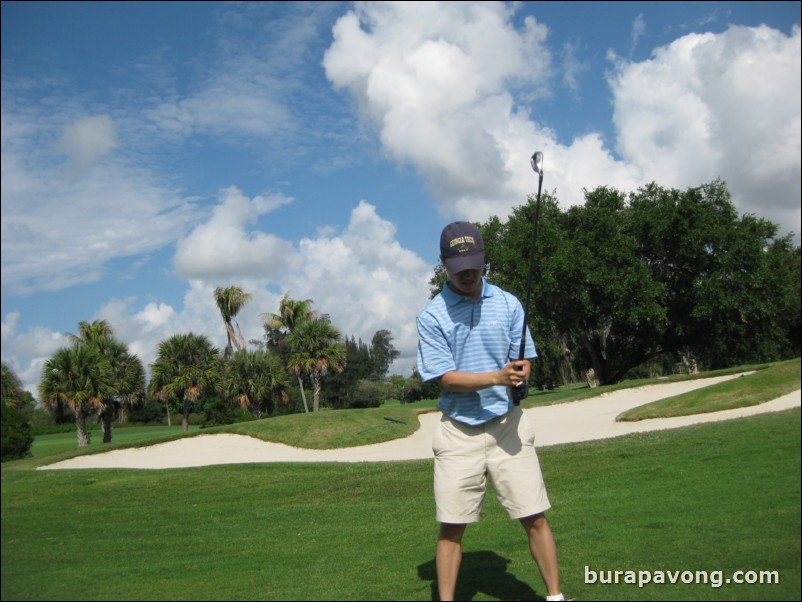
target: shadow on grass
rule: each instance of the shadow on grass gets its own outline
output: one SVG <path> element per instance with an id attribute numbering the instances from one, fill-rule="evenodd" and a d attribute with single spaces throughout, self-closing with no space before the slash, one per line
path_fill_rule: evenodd
<path id="1" fill-rule="evenodd" d="M 476 552 L 464 552 L 454 599 L 467 601 L 472 600 L 478 594 L 494 599 L 507 601 L 526 600 L 542 601 L 546 598 L 535 592 L 531 586 L 506 570 L 511 560 L 489 551 L 480 551 Z M 435 601 L 439 600 L 437 588 L 435 561 L 431 560 L 418 566 L 418 574 L 421 579 L 430 581 L 431 593 L 431 600 Z"/>

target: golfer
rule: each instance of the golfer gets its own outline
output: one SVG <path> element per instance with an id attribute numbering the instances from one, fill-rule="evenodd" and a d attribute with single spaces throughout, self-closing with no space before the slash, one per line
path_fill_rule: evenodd
<path id="1" fill-rule="evenodd" d="M 560 587 L 556 547 L 551 530 L 544 513 L 550 506 L 534 445 L 535 431 L 520 408 L 512 402 L 510 388 L 529 381 L 530 360 L 509 360 L 518 356 L 524 311 L 518 298 L 484 280 L 484 245 L 479 229 L 467 222 L 453 222 L 443 229 L 440 241 L 440 257 L 450 277 L 442 290 L 426 306 L 417 318 L 419 342 L 417 358 L 418 371 L 424 381 L 439 380 L 443 392 L 438 406 L 443 414 L 433 439 L 436 518 L 440 525 L 436 551 L 436 570 L 440 600 L 454 600 L 462 552 L 461 543 L 467 524 L 479 521 L 488 476 L 498 498 L 510 517 L 519 520 L 527 534 L 530 551 L 545 583 L 548 600 L 564 600 Z M 534 342 L 527 331 L 526 358 L 536 358 Z"/>

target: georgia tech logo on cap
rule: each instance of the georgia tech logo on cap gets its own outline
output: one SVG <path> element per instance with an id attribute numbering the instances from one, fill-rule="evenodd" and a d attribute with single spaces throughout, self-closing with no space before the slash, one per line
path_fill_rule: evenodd
<path id="1" fill-rule="evenodd" d="M 452 248 L 455 246 L 462 244 L 467 244 L 474 245 L 476 244 L 474 238 L 471 236 L 460 236 L 462 237 L 455 238 L 450 241 L 450 247 Z"/>

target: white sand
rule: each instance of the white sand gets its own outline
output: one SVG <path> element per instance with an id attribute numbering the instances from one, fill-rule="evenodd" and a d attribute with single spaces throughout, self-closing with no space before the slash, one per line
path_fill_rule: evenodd
<path id="1" fill-rule="evenodd" d="M 266 442 L 251 437 L 231 434 L 200 435 L 146 447 L 117 450 L 78 457 L 39 468 L 46 469 L 129 468 L 140 469 L 161 469 L 226 464 L 280 462 L 352 462 L 432 459 L 431 443 L 434 430 L 441 417 L 439 411 L 420 415 L 420 428 L 408 437 L 378 444 L 331 450 L 314 450 L 294 448 L 286 445 Z M 800 407 L 800 390 L 756 406 L 684 417 L 645 420 L 637 422 L 615 422 L 616 416 L 629 409 L 740 376 L 736 375 L 675 383 L 660 384 L 617 391 L 587 400 L 525 410 L 535 425 L 537 447 L 615 437 L 632 433 L 675 428 L 694 424 L 739 418 L 763 413 Z"/>

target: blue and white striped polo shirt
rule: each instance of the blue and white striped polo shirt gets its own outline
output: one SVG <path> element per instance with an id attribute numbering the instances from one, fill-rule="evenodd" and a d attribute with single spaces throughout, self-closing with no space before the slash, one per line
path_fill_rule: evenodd
<path id="1" fill-rule="evenodd" d="M 449 371 L 484 372 L 497 370 L 518 357 L 524 313 L 521 303 L 516 297 L 483 279 L 483 289 L 480 297 L 475 303 L 468 297 L 457 294 L 446 285 L 440 293 L 428 303 L 417 318 L 418 339 L 417 368 L 424 382 L 439 378 Z M 505 414 L 513 407 L 507 386 L 494 386 L 475 392 L 443 392 L 438 407 L 444 414 L 455 420 L 472 425 L 482 424 Z M 530 359 L 536 357 L 535 345 L 527 328 L 526 357 Z"/>

